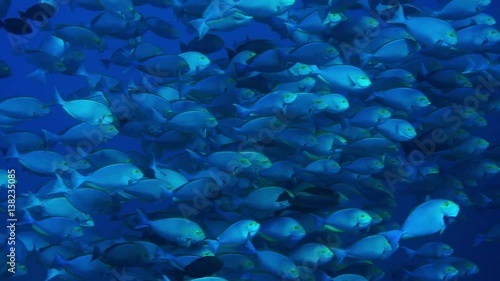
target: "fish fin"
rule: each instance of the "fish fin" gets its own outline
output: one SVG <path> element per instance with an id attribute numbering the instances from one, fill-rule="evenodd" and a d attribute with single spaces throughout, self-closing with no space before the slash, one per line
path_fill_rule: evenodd
<path id="1" fill-rule="evenodd" d="M 51 147 L 60 141 L 61 137 L 58 135 L 50 132 L 44 129 L 42 129 L 42 132 L 44 136 L 46 147 L 46 148 L 50 148 Z"/>
<path id="2" fill-rule="evenodd" d="M 75 189 L 79 187 L 81 185 L 86 181 L 86 177 L 82 175 L 75 170 L 71 170 L 71 180 L 72 188 Z"/>
<path id="3" fill-rule="evenodd" d="M 233 104 L 233 107 L 234 105 L 236 109 L 240 118 L 245 118 L 249 116 L 251 112 L 250 111 L 249 109 L 237 104 Z"/>
<path id="4" fill-rule="evenodd" d="M 210 249 L 211 249 L 214 254 L 217 253 L 218 249 L 219 248 L 221 244 L 219 240 L 206 239 L 205 241 L 206 241 Z"/>
<path id="5" fill-rule="evenodd" d="M 100 61 L 106 69 L 109 69 L 110 65 L 111 65 L 112 61 L 107 59 L 101 59 Z"/>
<path id="6" fill-rule="evenodd" d="M 203 158 L 202 155 L 199 154 L 189 149 L 186 149 L 186 150 L 189 154 L 189 155 L 192 159 L 201 160 Z"/>
<path id="7" fill-rule="evenodd" d="M 35 223 L 35 221 L 31 215 L 28 211 L 24 210 L 24 215 L 20 222 L 19 221 L 18 225 L 31 225 Z"/>
<path id="8" fill-rule="evenodd" d="M 441 232 L 439 232 L 441 236 L 444 232 L 446 228 L 447 227 L 443 227 L 440 231 Z"/>
<path id="9" fill-rule="evenodd" d="M 136 210 L 137 214 L 137 224 L 135 227 L 135 229 L 139 229 L 149 227 L 151 224 L 147 217 L 143 212 L 138 209 Z"/>
<path id="10" fill-rule="evenodd" d="M 7 151 L 4 158 L 7 159 L 19 159 L 20 157 L 20 155 L 14 143 L 11 143 L 8 150 Z"/>
<path id="11" fill-rule="evenodd" d="M 394 15 L 391 19 L 386 22 L 391 23 L 395 23 L 404 24 L 406 20 L 406 17 L 404 13 L 403 6 L 401 5 L 400 4 Z"/>
<path id="12" fill-rule="evenodd" d="M 102 252 L 100 248 L 96 245 L 97 246 L 94 246 L 92 254 L 92 257 L 91 261 L 93 261 L 99 258 L 102 254 Z"/>
<path id="13" fill-rule="evenodd" d="M 293 24 L 289 22 L 285 22 L 284 24 L 285 24 L 287 31 L 287 35 L 289 36 L 293 35 L 294 32 L 298 30 L 298 26 L 297 24 Z"/>
<path id="14" fill-rule="evenodd" d="M 214 6 L 218 5 L 217 6 L 218 10 L 218 15 L 221 15 L 218 17 L 223 17 L 227 12 L 234 8 L 235 4 L 232 2 L 238 2 L 234 0 L 213 0 Z M 248 35 L 247 38 L 248 40 Z"/>
<path id="15" fill-rule="evenodd" d="M 46 281 L 48 281 L 52 279 L 57 277 L 58 276 L 62 276 L 67 274 L 67 272 L 63 269 L 62 269 L 51 268 L 47 270 L 47 274 L 45 280 Z M 76 1 L 71 1 L 72 3 Z"/>
<path id="16" fill-rule="evenodd" d="M 372 54 L 361 53 L 360 55 L 359 53 L 361 63 L 361 67 L 363 67 L 367 65 L 369 63 L 373 56 Z"/>
<path id="17" fill-rule="evenodd" d="M 54 262 L 57 266 L 62 267 L 63 267 L 69 264 L 67 260 L 62 257 L 59 253 L 57 253 L 54 259 Z"/>
<path id="18" fill-rule="evenodd" d="M 229 61 L 230 60 L 237 54 L 237 52 L 231 49 L 227 48 L 225 48 Z"/>
<path id="19" fill-rule="evenodd" d="M 206 20 L 202 18 L 200 19 L 196 19 L 189 22 L 196 30 L 198 33 L 198 39 L 200 40 L 207 34 L 209 30 L 209 26 L 206 24 Z"/>
<path id="20" fill-rule="evenodd" d="M 257 252 L 256 248 L 255 247 L 251 241 L 249 240 L 247 240 L 245 244 L 245 249 L 251 254 L 256 254 Z"/>
<path id="21" fill-rule="evenodd" d="M 402 238 L 403 234 L 404 234 L 402 230 L 389 230 L 391 231 L 387 231 L 380 233 L 379 234 L 383 235 L 388 241 L 393 248 L 394 249 L 398 248 L 399 246 L 399 242 Z"/>
<path id="22" fill-rule="evenodd" d="M 51 195 L 60 193 L 65 194 L 69 194 L 71 191 L 71 189 L 65 184 L 63 179 L 56 173 L 55 175 L 56 177 L 56 181 L 52 188 L 47 193 L 47 195 Z"/>
<path id="23" fill-rule="evenodd" d="M 234 62 L 234 67 L 237 74 L 240 76 L 245 73 L 248 69 L 248 65 L 240 62 L 236 62 L 235 64 Z"/>
<path id="24" fill-rule="evenodd" d="M 22 209 L 27 209 L 29 208 L 43 206 L 43 202 L 35 195 L 29 191 L 24 208 Z"/>
<path id="25" fill-rule="evenodd" d="M 56 101 L 56 103 L 60 105 L 64 105 L 65 102 L 60 95 L 60 94 L 57 88 L 54 87 L 54 94 Z"/>
<path id="26" fill-rule="evenodd" d="M 27 77 L 35 80 L 38 81 L 43 84 L 46 84 L 46 71 L 45 71 L 41 69 L 38 69 L 28 74 Z"/>
<path id="27" fill-rule="evenodd" d="M 416 255 L 416 251 L 411 249 L 407 247 L 401 246 L 400 248 L 404 250 L 404 251 L 409 257 L 409 259 L 411 259 Z"/>
<path id="28" fill-rule="evenodd" d="M 337 260 L 337 264 L 341 264 L 347 255 L 347 250 L 335 248 L 330 249 L 334 252 L 334 256 L 335 256 Z"/>

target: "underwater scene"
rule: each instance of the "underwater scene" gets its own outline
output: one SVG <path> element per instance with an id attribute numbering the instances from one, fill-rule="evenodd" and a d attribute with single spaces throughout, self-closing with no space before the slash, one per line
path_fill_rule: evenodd
<path id="1" fill-rule="evenodd" d="M 328 281 L 500 281 L 500 32 L 496 20 L 500 20 L 500 0 L 9 0 L 0 0 L 0 263 L 0 280 L 37 281 Z"/>

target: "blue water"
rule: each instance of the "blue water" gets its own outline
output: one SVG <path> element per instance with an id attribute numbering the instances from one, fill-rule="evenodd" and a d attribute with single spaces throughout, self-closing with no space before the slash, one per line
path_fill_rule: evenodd
<path id="1" fill-rule="evenodd" d="M 442 235 L 437 234 L 404 242 L 405 246 L 415 248 L 427 242 L 436 241 L 446 242 L 454 248 L 454 256 L 464 257 L 473 261 L 480 269 L 479 273 L 463 280 L 495 281 L 500 279 L 499 275 L 498 260 L 500 249 L 500 243 L 484 243 L 477 247 L 472 246 L 475 235 L 484 232 L 494 225 L 500 223 L 500 209 L 496 209 L 469 207 L 460 209 L 460 219 L 449 226 Z M 85 78 L 75 75 L 48 74 L 45 85 L 26 76 L 37 69 L 28 63 L 23 55 L 15 52 L 12 43 L 12 37 L 4 31 L 0 29 L 1 58 L 12 68 L 13 75 L 6 79 L 0 79 L 0 98 L 19 96 L 34 96 L 48 104 L 54 104 L 54 87 L 64 96 L 74 91 L 87 86 Z M 198 35 L 176 19 L 171 8 L 157 8 L 147 5 L 135 7 L 143 15 L 159 17 L 176 26 L 182 36 L 176 40 L 163 39 L 149 32 L 142 37 L 143 41 L 154 43 L 162 47 L 165 54 L 180 54 L 179 42 L 187 43 Z M 107 70 L 99 60 L 109 58 L 115 49 L 124 46 L 123 40 L 107 39 L 108 50 L 102 53 L 94 51 L 84 51 L 87 56 L 84 68 L 90 73 L 100 73 L 108 75 L 126 83 L 139 77 L 136 71 L 124 72 L 125 68 L 112 66 Z M 293 45 L 290 40 L 282 38 L 263 23 L 252 22 L 234 31 L 214 33 L 224 39 L 226 47 L 230 48 L 247 39 L 268 39 L 275 40 L 284 46 Z M 58 132 L 78 123 L 58 106 L 52 106 L 50 115 L 21 123 L 13 129 L 17 131 L 28 131 L 39 133 L 44 129 L 53 132 Z M 1 169 L 17 169 L 17 194 L 36 191 L 48 178 L 35 175 L 25 170 L 17 161 L 1 159 L 0 164 Z M 67 4 L 62 4 L 56 14 L 50 21 L 50 26 L 54 27 L 60 24 L 73 24 L 86 26 L 97 13 L 79 8 L 73 9 Z M 500 144 L 500 113 L 488 112 L 485 117 L 489 124 L 474 131 L 473 135 L 483 137 L 490 143 L 490 147 Z M 402 223 L 411 210 L 422 202 L 422 197 L 400 193 L 396 189 L 397 208 L 392 211 L 394 221 Z M 118 136 L 98 148 L 111 148 L 123 151 L 141 151 L 140 139 L 123 136 Z M 386 271 L 385 280 L 391 280 L 391 273 L 394 269 L 407 265 L 405 254 L 399 251 L 387 260 L 374 262 Z M 12 280 L 26 280 L 32 281 L 45 280 L 46 269 L 39 265 L 33 255 L 26 264 L 28 269 L 27 275 L 12 278 Z M 94 217 L 96 223 L 95 227 L 101 234 L 116 235 L 116 230 L 122 230 L 117 221 L 110 221 L 110 216 Z M 37 49 L 44 38 L 50 34 L 51 30 L 38 30 L 24 39 L 23 49 Z M 35 1 L 15 1 L 6 17 L 16 17 L 18 10 L 23 10 Z M 477 189 L 498 188 L 500 177 L 495 176 L 481 182 Z M 500 1 L 493 2 L 485 11 L 500 21 Z M 435 1 L 413 1 L 413 5 L 434 8 L 440 6 Z M 225 52 L 221 51 L 209 56 L 212 61 L 225 57 Z M 134 213 L 134 205 L 121 210 L 122 214 Z M 59 145 L 54 149 L 61 153 L 67 152 L 65 146 Z M 5 216 L 1 215 L 0 222 L 2 226 Z"/>

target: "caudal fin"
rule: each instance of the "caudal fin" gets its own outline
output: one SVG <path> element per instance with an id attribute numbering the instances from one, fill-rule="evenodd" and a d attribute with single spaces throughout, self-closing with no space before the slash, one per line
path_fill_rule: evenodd
<path id="1" fill-rule="evenodd" d="M 72 188 L 75 189 L 79 187 L 81 185 L 86 181 L 86 177 L 82 175 L 75 170 L 71 170 L 71 178 Z"/>
<path id="2" fill-rule="evenodd" d="M 136 210 L 137 214 L 137 224 L 135 227 L 135 229 L 140 229 L 149 227 L 151 224 L 147 217 L 143 212 L 138 209 Z"/>
<path id="3" fill-rule="evenodd" d="M 391 19 L 386 22 L 391 23 L 397 23 L 404 24 L 406 20 L 406 17 L 404 13 L 403 7 L 400 4 L 394 15 Z"/>
<path id="4" fill-rule="evenodd" d="M 233 104 L 233 107 L 234 105 L 236 109 L 240 118 L 245 118 L 249 116 L 250 115 L 250 111 L 249 109 L 244 107 L 237 104 Z"/>
<path id="5" fill-rule="evenodd" d="M 416 251 L 413 250 L 407 247 L 401 246 L 403 247 L 399 247 L 405 251 L 405 252 L 409 257 L 409 259 L 411 259 L 416 255 Z"/>
<path id="6" fill-rule="evenodd" d="M 221 244 L 220 241 L 216 240 L 207 239 L 204 241 L 206 241 L 210 249 L 211 249 L 214 254 L 217 253 L 218 249 L 219 248 Z"/>
<path id="7" fill-rule="evenodd" d="M 341 264 L 347 255 L 347 251 L 343 249 L 333 248 L 332 247 L 332 252 L 333 250 L 335 256 L 337 260 L 337 264 Z"/>

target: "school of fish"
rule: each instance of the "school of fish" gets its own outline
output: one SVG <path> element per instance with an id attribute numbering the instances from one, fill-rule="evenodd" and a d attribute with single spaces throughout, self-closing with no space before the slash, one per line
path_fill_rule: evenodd
<path id="1" fill-rule="evenodd" d="M 475 261 L 455 255 L 452 247 L 439 239 L 450 224 L 468 224 L 459 211 L 468 208 L 499 208 L 500 189 L 479 187 L 500 172 L 500 147 L 489 146 L 489 141 L 474 133 L 487 125 L 486 113 L 500 111 L 500 33 L 488 9 L 491 0 L 444 0 L 436 10 L 411 0 L 55 0 L 30 3 L 15 17 L 8 17 L 11 0 L 0 0 L 0 32 L 10 34 L 17 57 L 34 67 L 25 82 L 43 86 L 54 75 L 77 77 L 88 85 L 69 93 L 56 86 L 51 97 L 17 95 L 14 89 L 0 93 L 0 147 L 5 165 L 16 163 L 24 168 L 15 172 L 36 175 L 41 186 L 31 188 L 16 195 L 16 270 L 8 270 L 8 235 L 1 234 L 0 273 L 2 280 L 134 280 L 153 281 L 324 280 L 343 281 L 414 280 L 430 281 L 457 280 L 480 273 Z M 58 122 L 57 110 L 73 121 L 73 125 L 55 132 L 52 127 L 18 131 L 17 126 L 42 119 Z M 51 25 L 64 7 L 96 14 L 89 22 Z M 463 241 L 471 246 L 500 240 L 500 222 L 498 218 L 473 241 Z M 12 172 L 5 166 L 0 170 L 1 212 L 8 213 L 7 191 Z M 409 259 L 403 267 L 383 268 L 378 262 L 391 259 L 399 248 Z M 401 219 L 393 213 L 404 195 L 415 198 L 413 208 Z M 224 36 L 254 25 L 245 42 L 228 43 Z M 26 48 L 21 38 L 35 33 L 44 39 L 38 49 Z M 0 60 L 0 80 L 16 75 L 7 63 Z M 163 44 L 179 45 L 178 53 L 165 53 L 162 44 L 147 41 L 148 36 Z M 423 236 L 436 240 L 408 248 L 407 240 L 419 241 Z M 93 72 L 88 61 L 100 62 L 108 72 Z M 147 15 L 150 10 L 170 12 L 175 18 Z M 261 37 L 259 27 L 278 36 L 279 40 Z M 126 142 L 140 143 L 140 150 L 123 150 Z M 122 47 L 109 49 L 110 41 L 119 42 Z M 29 263 L 34 259 L 39 267 L 35 271 Z"/>

